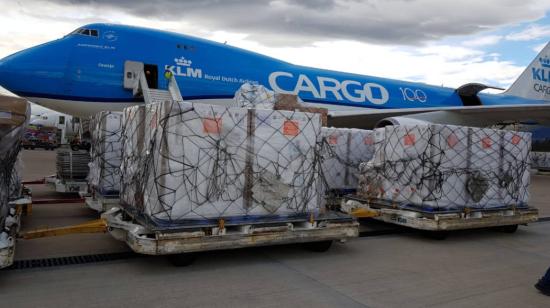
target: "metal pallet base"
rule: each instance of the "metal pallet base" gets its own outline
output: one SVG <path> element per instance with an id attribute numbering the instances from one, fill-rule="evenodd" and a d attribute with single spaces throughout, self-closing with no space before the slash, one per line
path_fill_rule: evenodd
<path id="1" fill-rule="evenodd" d="M 295 222 L 256 225 L 246 224 L 231 226 L 206 227 L 197 229 L 183 230 L 176 232 L 168 232 L 152 231 L 141 225 L 135 223 L 130 219 L 126 219 L 123 210 L 116 208 L 106 212 L 102 216 L 107 222 L 109 232 L 117 240 L 125 241 L 130 248 L 137 253 L 151 255 L 163 255 L 250 247 L 335 240 L 345 241 L 350 238 L 358 237 L 359 225 L 355 220 L 335 220 Z"/>
<path id="2" fill-rule="evenodd" d="M 114 197 L 107 197 L 96 193 L 95 196 L 93 196 L 85 197 L 85 203 L 89 208 L 99 212 L 104 212 L 111 209 L 111 208 L 116 207 L 119 205 L 120 200 L 118 196 Z"/>
<path id="3" fill-rule="evenodd" d="M 16 238 L 18 233 L 20 229 L 21 213 L 21 209 L 23 205 L 29 202 L 29 198 L 21 198 L 10 202 L 9 201 L 10 213 L 6 218 L 6 226 L 9 230 L 8 246 L 0 249 L 0 269 L 8 267 L 12 265 L 14 261 L 15 251 Z"/>
<path id="4" fill-rule="evenodd" d="M 490 209 L 465 209 L 462 211 L 432 212 L 410 209 L 404 209 L 396 207 L 392 208 L 383 203 L 360 201 L 356 198 L 346 198 L 345 205 L 345 209 L 363 209 L 378 212 L 377 216 L 372 218 L 385 222 L 399 225 L 421 230 L 432 231 L 446 231 L 470 229 L 525 224 L 538 221 L 538 209 L 530 207 Z"/>

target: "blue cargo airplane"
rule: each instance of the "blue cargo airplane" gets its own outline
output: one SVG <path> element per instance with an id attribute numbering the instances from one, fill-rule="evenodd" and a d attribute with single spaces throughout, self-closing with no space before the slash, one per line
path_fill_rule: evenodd
<path id="1" fill-rule="evenodd" d="M 143 103 L 143 98 L 134 96 L 131 86 L 139 71 L 144 72 L 149 88 L 164 89 L 169 85 L 164 73 L 171 72 L 176 79 L 185 100 L 219 104 L 227 103 L 243 83 L 261 84 L 277 92 L 299 95 L 302 100 L 311 105 L 327 107 L 330 112 L 330 124 L 335 126 L 369 128 L 376 125 L 399 124 L 421 121 L 463 125 L 482 126 L 509 121 L 534 121 L 545 124 L 550 123 L 550 44 L 546 46 L 512 86 L 505 92 L 493 95 L 479 92 L 490 87 L 477 83 L 467 84 L 457 89 L 313 68 L 295 65 L 256 53 L 199 38 L 157 30 L 113 24 L 91 24 L 79 28 L 62 38 L 18 52 L 0 60 L 0 85 L 21 97 L 54 110 L 78 116 L 88 116 L 103 110 L 120 110 L 131 105 Z"/>

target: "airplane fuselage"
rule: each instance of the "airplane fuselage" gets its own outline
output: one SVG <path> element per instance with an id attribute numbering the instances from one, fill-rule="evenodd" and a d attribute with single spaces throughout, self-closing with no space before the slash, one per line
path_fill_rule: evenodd
<path id="1" fill-rule="evenodd" d="M 140 98 L 134 97 L 131 91 L 123 87 L 126 61 L 142 62 L 148 67 L 156 70 L 156 81 L 158 88 L 166 88 L 168 81 L 164 76 L 164 72 L 171 72 L 175 77 L 184 99 L 195 101 L 223 101 L 232 98 L 236 90 L 244 83 L 260 84 L 278 92 L 296 94 L 306 102 L 320 104 L 333 110 L 344 110 L 352 108 L 375 108 L 379 109 L 449 107 L 463 106 L 463 101 L 454 89 L 417 83 L 325 70 L 295 65 L 256 53 L 194 37 L 156 30 L 109 24 L 90 24 L 60 39 L 27 49 L 0 60 L 0 84 L 18 95 L 55 110 L 75 115 L 90 115 L 103 110 L 120 110 L 127 106 L 140 103 Z M 484 99 L 490 104 L 500 103 L 489 95 L 483 95 Z"/>

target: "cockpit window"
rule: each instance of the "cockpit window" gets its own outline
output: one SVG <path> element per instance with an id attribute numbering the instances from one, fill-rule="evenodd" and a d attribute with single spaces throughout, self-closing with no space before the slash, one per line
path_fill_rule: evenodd
<path id="1" fill-rule="evenodd" d="M 72 36 L 72 34 L 76 34 L 88 36 L 99 37 L 99 35 L 98 30 L 94 29 L 91 29 L 79 28 L 70 33 Z"/>

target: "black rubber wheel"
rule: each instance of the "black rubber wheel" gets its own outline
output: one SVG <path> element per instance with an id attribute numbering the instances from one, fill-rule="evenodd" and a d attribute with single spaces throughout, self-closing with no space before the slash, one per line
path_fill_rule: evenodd
<path id="1" fill-rule="evenodd" d="M 509 233 L 511 234 L 516 232 L 518 228 L 518 227 L 517 223 L 516 225 L 512 225 L 502 226 L 498 227 L 498 230 L 505 233 Z"/>
<path id="2" fill-rule="evenodd" d="M 79 146 L 77 145 L 71 145 L 71 150 L 76 151 L 80 150 L 79 149 Z"/>
<path id="3" fill-rule="evenodd" d="M 314 242 L 304 243 L 304 247 L 308 250 L 314 252 L 325 252 L 329 250 L 333 242 L 332 240 L 326 240 L 328 241 L 324 241 Z"/>
<path id="4" fill-rule="evenodd" d="M 169 255 L 167 256 L 169 260 L 174 266 L 179 267 L 184 267 L 193 264 L 197 257 L 195 253 L 181 253 L 183 254 L 179 254 Z"/>
<path id="5" fill-rule="evenodd" d="M 33 146 L 31 146 L 30 149 L 33 150 L 36 148 Z"/>
<path id="6" fill-rule="evenodd" d="M 423 234 L 426 237 L 435 240 L 444 240 L 448 237 L 449 233 L 448 231 L 424 231 Z"/>

